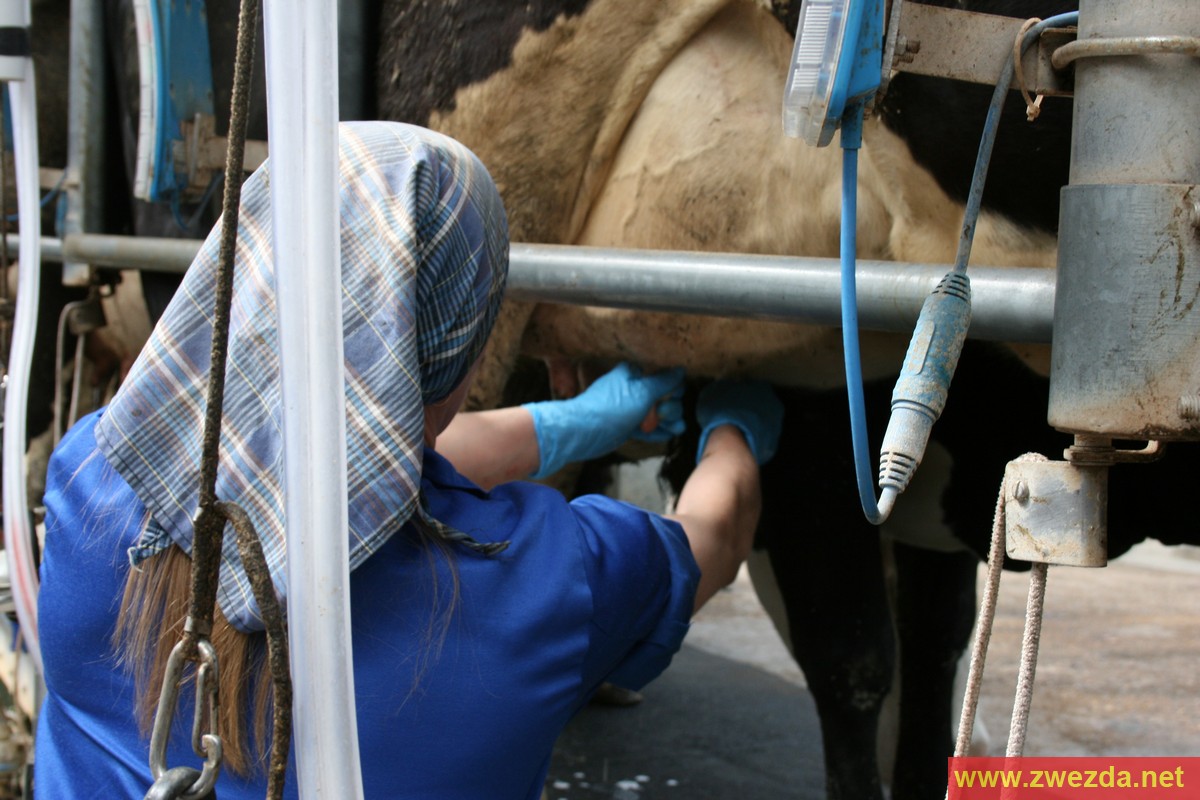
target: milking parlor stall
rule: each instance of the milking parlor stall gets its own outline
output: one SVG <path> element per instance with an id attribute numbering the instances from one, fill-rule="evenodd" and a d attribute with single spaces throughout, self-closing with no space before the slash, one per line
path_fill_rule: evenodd
<path id="1" fill-rule="evenodd" d="M 673 667 L 639 695 L 610 686 L 568 726 L 552 761 L 544 798 L 908 798 L 947 791 L 947 756 L 1200 756 L 1197 570 L 1191 546 L 1200 541 L 1184 495 L 1200 412 L 1200 7 L 1191 0 L 943 3 L 953 9 L 901 0 L 752 1 L 663 3 L 691 28 L 632 95 L 606 101 L 599 68 L 530 72 L 528 53 L 622 9 L 616 0 L 486 6 L 505 25 L 503 53 L 405 120 L 450 132 L 506 72 L 530 87 L 527 119 L 505 118 L 478 140 L 462 137 L 497 177 L 514 233 L 506 303 L 530 310 L 512 341 L 529 363 L 641 361 L 652 368 L 684 363 L 691 378 L 766 377 L 786 391 L 787 418 L 802 429 L 784 442 L 763 502 L 781 504 L 793 524 L 762 531 L 748 570 L 699 615 Z M 3 513 L 5 558 L 0 564 L 0 677 L 7 692 L 0 734 L 0 797 L 30 797 L 43 683 L 37 605 L 45 472 L 50 450 L 76 419 L 108 401 L 218 216 L 231 174 L 240 181 L 270 156 L 287 463 L 288 616 L 295 785 L 300 797 L 361 798 L 348 617 L 341 335 L 338 266 L 336 123 L 420 105 L 394 95 L 447 67 L 437 38 L 463 18 L 465 5 L 343 0 L 264 0 L 257 27 L 250 0 L 0 0 L 0 78 L 5 82 L 0 341 L 3 364 Z M 695 82 L 702 132 L 730 119 L 766 144 L 761 180 L 720 200 L 730 221 L 747 195 L 788 198 L 768 211 L 822 238 L 779 245 L 666 233 L 676 216 L 620 189 L 622 177 L 675 161 L 669 138 L 642 135 L 671 107 L 669 131 L 693 126 L 679 81 L 697 54 L 730 71 L 714 49 L 752 29 L 788 58 L 760 84 L 767 113 L 755 114 L 722 79 Z M 538 237 L 516 202 L 519 151 L 497 145 L 518 121 L 537 142 L 536 117 L 574 119 L 584 98 L 598 118 L 579 168 L 533 174 L 545 197 L 588 196 L 557 232 Z M 216 737 L 197 726 L 195 764 L 162 764 L 171 715 L 168 692 L 145 766 L 147 797 L 205 797 L 222 759 Z M 904 583 L 911 547 L 956 559 L 958 619 L 936 653 L 945 681 L 925 671 L 905 613 L 941 620 L 940 568 Z M 854 683 L 852 658 L 817 676 L 831 639 L 813 639 L 809 620 L 835 620 L 845 636 L 887 645 L 869 691 Z M 881 634 L 860 626 L 854 605 L 830 589 L 802 601 L 810 570 L 840 575 L 862 567 L 880 584 Z M 607 486 L 661 511 L 671 494 L 655 475 L 662 453 L 635 452 Z M 1016 355 L 1030 383 L 971 390 L 970 361 L 980 346 Z M 972 87 L 983 100 L 969 126 L 944 102 L 906 106 L 920 80 Z M 951 501 L 965 480 L 991 500 L 970 548 Z M 1064 441 L 974 469 L 972 439 L 1043 442 Z M 599 235 L 605 218 L 654 218 L 664 237 Z M 797 169 L 822 184 L 790 192 L 773 159 L 832 166 Z M 402 58 L 385 54 L 398 25 L 431 23 L 429 37 L 409 30 Z M 1066 126 L 1056 140 L 1036 138 L 1042 106 Z M 722 333 L 689 352 L 680 332 L 707 327 Z M 1182 547 L 1146 549 L 1108 564 L 1144 538 Z M 783 561 L 797 540 L 809 548 L 803 568 Z M 607 61 L 632 65 L 652 49 L 618 51 Z M 241 85 L 233 67 L 237 50 L 254 76 Z M 792 465 L 801 461 L 830 480 L 829 490 Z M 574 86 L 567 100 L 532 83 Z M 239 19 L 260 41 L 237 40 Z M 961 151 L 961 174 L 943 167 Z"/>

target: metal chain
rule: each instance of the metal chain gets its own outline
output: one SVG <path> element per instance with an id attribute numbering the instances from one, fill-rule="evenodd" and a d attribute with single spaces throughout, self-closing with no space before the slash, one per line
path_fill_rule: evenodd
<path id="1" fill-rule="evenodd" d="M 145 795 L 144 800 L 178 800 L 184 797 L 186 792 L 199 777 L 201 773 L 193 768 L 180 766 L 167 771 L 160 780 L 156 782 L 149 792 Z M 211 790 L 208 794 L 202 796 L 199 800 L 217 800 L 215 790 Z"/>
<path id="2" fill-rule="evenodd" d="M 209 375 L 202 443 L 199 501 L 194 523 L 191 597 L 183 637 L 171 654 L 152 733 L 151 768 L 156 780 L 146 798 L 216 799 L 211 788 L 220 770 L 222 744 L 218 734 L 217 657 L 210 644 L 223 531 L 228 521 L 235 529 L 239 551 L 266 626 L 273 691 L 273 738 L 266 797 L 282 798 L 291 729 L 291 692 L 286 631 L 260 541 L 247 514 L 235 504 L 216 500 L 216 486 L 235 255 L 252 65 L 260 0 L 241 0 L 226 165 Z M 167 770 L 163 761 L 184 660 L 197 662 L 196 708 L 193 731 L 193 750 L 206 759 L 202 772 L 183 767 Z"/>

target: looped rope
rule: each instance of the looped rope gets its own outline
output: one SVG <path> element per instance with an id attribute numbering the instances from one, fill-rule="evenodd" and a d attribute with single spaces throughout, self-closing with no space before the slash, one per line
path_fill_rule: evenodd
<path id="1" fill-rule="evenodd" d="M 1040 638 L 1048 564 L 1036 563 L 1032 566 L 1026 612 L 1026 623 L 1023 637 L 1021 659 L 1009 737 L 1006 752 L 1007 757 L 1018 757 L 1022 755 L 1027 731 Z"/>
<path id="2" fill-rule="evenodd" d="M 238 548 L 254 595 L 263 617 L 268 645 L 268 656 L 273 688 L 273 729 L 267 793 L 267 798 L 278 798 L 282 796 L 291 736 L 291 721 L 292 687 L 290 679 L 288 640 L 282 612 L 274 590 L 261 542 L 249 517 L 241 507 L 231 502 L 217 503 L 217 508 L 234 529 Z"/>
<path id="3" fill-rule="evenodd" d="M 978 618 L 954 753 L 955 758 L 966 756 L 970 746 L 980 693 L 985 662 L 992 631 L 1006 546 L 1005 523 L 1005 499 L 1008 491 L 1007 480 L 1002 480 L 994 516 L 986 582 Z M 1040 634 L 1047 570 L 1047 565 L 1038 563 L 1032 568 L 1020 667 L 1006 756 L 1021 756 L 1025 741 Z M 1028 453 L 1016 458 L 1014 462 L 1045 462 L 1047 458 L 1039 453 Z"/>
<path id="4" fill-rule="evenodd" d="M 209 379 L 207 389 L 200 472 L 199 506 L 193 548 L 193 596 L 189 611 L 190 618 L 211 628 L 216 592 L 216 580 L 224 518 L 216 510 L 216 486 L 233 280 L 233 264 L 236 244 L 249 98 L 249 87 L 258 15 L 258 0 L 242 0 L 240 8 L 228 144 L 218 267 L 216 281 Z"/>
<path id="5" fill-rule="evenodd" d="M 1038 94 L 1035 99 L 1027 89 L 1023 68 L 1023 42 L 1026 35 L 1033 26 L 1043 21 L 1039 18 L 1034 17 L 1026 20 L 1020 29 L 1014 41 L 1013 50 L 1013 59 L 1014 75 L 1026 104 L 1027 121 L 1034 122 L 1040 114 L 1043 95 Z"/>
<path id="6" fill-rule="evenodd" d="M 264 620 L 273 686 L 273 732 L 267 798 L 282 798 L 291 733 L 291 693 L 286 629 L 258 535 L 248 517 L 236 504 L 217 501 L 216 488 L 234 266 L 252 66 L 259 12 L 259 0 L 241 0 L 239 15 L 223 201 L 210 356 L 210 366 L 203 431 L 198 510 L 194 521 L 191 598 L 182 640 L 178 646 L 184 658 L 196 662 L 199 652 L 212 649 L 208 639 L 212 629 L 223 531 L 227 522 L 234 527 L 239 551 Z M 178 691 L 178 675 L 169 675 L 163 689 L 164 699 Z M 207 734 L 204 738 L 219 755 L 221 743 L 219 737 Z M 180 767 L 162 774 L 180 775 Z M 216 662 L 215 653 L 211 658 L 214 675 Z M 161 697 L 158 717 L 163 714 Z M 221 766 L 217 755 L 216 771 Z"/>

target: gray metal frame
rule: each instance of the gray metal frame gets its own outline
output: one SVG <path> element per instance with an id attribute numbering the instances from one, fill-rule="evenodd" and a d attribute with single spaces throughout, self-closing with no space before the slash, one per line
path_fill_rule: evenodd
<path id="1" fill-rule="evenodd" d="M 507 294 L 517 299 L 640 310 L 748 318 L 839 326 L 840 266 L 836 259 L 520 244 L 512 244 Z M 974 299 L 971 337 L 981 339 L 1012 342 L 1049 343 L 1056 283 L 1053 269 L 978 266 L 970 271 Z M 870 330 L 910 332 L 926 296 L 951 267 L 947 265 L 859 260 L 857 277 L 860 325 Z M 87 234 L 42 239 L 43 253 L 48 260 L 66 260 L 113 268 L 128 268 L 183 273 L 199 250 L 200 241 Z M 14 252 L 19 237 L 9 235 L 6 245 Z"/>
<path id="2" fill-rule="evenodd" d="M 1081 0 L 1079 43 L 1072 51 L 1076 86 L 1070 180 L 1062 195 L 1049 418 L 1053 427 L 1076 433 L 1093 433 L 1118 438 L 1200 438 L 1200 420 L 1186 414 L 1189 399 L 1200 393 L 1200 243 L 1200 62 L 1192 45 L 1200 33 L 1200 7 L 1192 0 Z"/>

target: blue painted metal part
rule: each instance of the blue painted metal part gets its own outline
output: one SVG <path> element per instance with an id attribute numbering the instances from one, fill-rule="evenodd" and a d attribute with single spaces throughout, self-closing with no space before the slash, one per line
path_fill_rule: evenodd
<path id="1" fill-rule="evenodd" d="M 189 185 L 186 171 L 177 168 L 175 153 L 176 144 L 184 141 L 181 123 L 193 120 L 197 114 L 213 115 L 213 89 L 206 7 L 204 0 L 155 0 L 151 5 L 154 33 L 157 43 L 157 91 L 159 114 L 155 142 L 153 179 L 149 198 L 154 201 L 176 198 Z"/>
<path id="2" fill-rule="evenodd" d="M 966 273 L 952 272 L 947 274 L 925 301 L 892 396 L 891 415 L 881 448 L 879 482 L 881 487 L 894 486 L 899 492 L 904 490 L 922 459 L 934 424 L 944 409 L 950 386 L 969 328 L 971 316 L 970 282 Z"/>
<path id="3" fill-rule="evenodd" d="M 884 32 L 884 0 L 862 0 L 849 3 L 847 10 L 847 25 L 837 66 L 835 70 L 832 90 L 821 137 L 822 144 L 831 140 L 833 132 L 843 123 L 843 119 L 855 106 L 870 101 L 880 85 L 882 65 L 882 47 Z"/>

